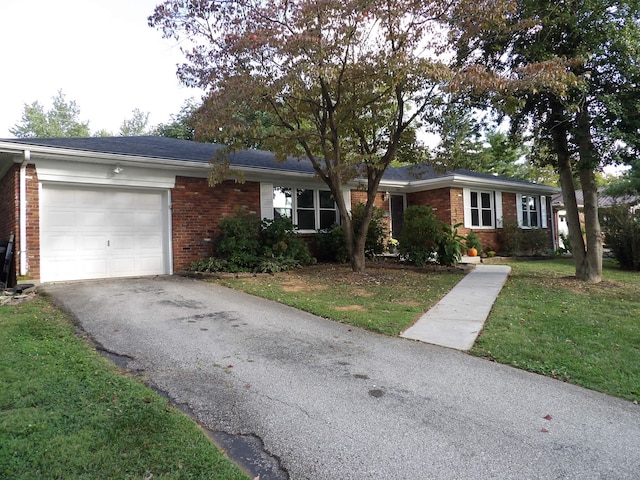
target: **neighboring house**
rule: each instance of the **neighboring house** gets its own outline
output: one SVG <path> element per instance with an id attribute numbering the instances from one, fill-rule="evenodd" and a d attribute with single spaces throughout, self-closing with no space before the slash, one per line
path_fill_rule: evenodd
<path id="1" fill-rule="evenodd" d="M 0 240 L 16 234 L 16 269 L 19 275 L 45 282 L 68 280 L 166 274 L 183 269 L 196 259 L 211 256 L 218 222 L 239 208 L 271 219 L 276 214 L 289 216 L 303 234 L 312 234 L 339 221 L 339 215 L 326 185 L 318 179 L 308 160 L 276 162 L 273 153 L 251 150 L 237 152 L 231 156 L 231 165 L 244 173 L 244 184 L 228 180 L 212 188 L 208 184 L 210 161 L 221 146 L 160 137 L 113 137 L 109 138 L 12 139 L 0 141 Z M 552 243 L 550 196 L 559 190 L 551 187 L 467 171 L 439 173 L 426 166 L 389 168 L 381 183 L 376 205 L 384 211 L 392 236 L 399 236 L 404 209 L 411 205 L 431 205 L 440 219 L 450 224 L 464 223 L 460 233 L 477 232 L 486 250 L 500 250 L 500 235 L 504 221 L 517 222 L 523 229 L 540 228 L 548 230 L 550 248 Z M 361 180 L 354 180 L 343 193 L 351 206 L 366 199 Z"/>
<path id="2" fill-rule="evenodd" d="M 552 196 L 551 202 L 553 223 L 555 235 L 554 240 L 554 249 L 559 247 L 563 248 L 567 248 L 564 243 L 563 238 L 567 238 L 569 234 L 566 218 L 566 211 L 564 205 L 564 201 L 561 193 L 557 193 Z M 615 197 L 604 194 L 604 187 L 598 190 L 598 210 L 614 207 L 612 206 L 624 205 L 629 207 L 631 211 L 636 211 L 640 206 L 640 195 L 627 195 Z M 584 213 L 583 215 L 584 201 L 582 190 L 576 190 L 576 199 L 581 223 L 584 227 Z"/>

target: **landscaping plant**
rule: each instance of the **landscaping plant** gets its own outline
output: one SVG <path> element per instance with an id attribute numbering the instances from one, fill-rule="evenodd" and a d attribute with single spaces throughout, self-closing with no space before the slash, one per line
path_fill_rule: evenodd
<path id="1" fill-rule="evenodd" d="M 261 221 L 256 215 L 238 211 L 233 216 L 225 218 L 220 222 L 220 232 L 215 241 L 215 257 L 198 260 L 190 265 L 189 270 L 199 272 L 215 272 L 219 271 L 236 272 L 255 272 L 272 273 L 315 263 L 315 259 L 311 254 L 307 245 L 296 233 L 296 229 L 289 219 L 281 217 L 270 220 L 266 219 Z"/>
<path id="2" fill-rule="evenodd" d="M 402 258 L 409 262 L 419 266 L 423 266 L 430 262 L 434 257 L 438 248 L 441 228 L 440 223 L 431 207 L 422 205 L 414 205 L 408 207 L 404 213 L 402 234 L 399 239 L 399 244 L 398 249 Z"/>
<path id="3" fill-rule="evenodd" d="M 602 212 L 601 221 L 605 238 L 605 245 L 610 248 L 616 260 L 622 269 L 633 270 L 640 271 L 640 209 L 634 213 L 626 206 L 615 206 Z"/>

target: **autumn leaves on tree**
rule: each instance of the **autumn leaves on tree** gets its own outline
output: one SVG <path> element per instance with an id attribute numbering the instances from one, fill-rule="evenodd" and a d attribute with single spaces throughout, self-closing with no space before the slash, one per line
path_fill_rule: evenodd
<path id="1" fill-rule="evenodd" d="M 417 133 L 423 125 L 434 121 L 450 98 L 464 96 L 476 102 L 525 118 L 532 98 L 542 98 L 542 103 L 557 99 L 563 104 L 563 118 L 576 124 L 576 130 L 566 134 L 569 142 L 577 138 L 579 116 L 573 113 L 575 92 L 584 91 L 584 75 L 577 70 L 576 55 L 547 53 L 538 55 L 537 34 L 547 28 L 545 22 L 555 14 L 551 11 L 539 18 L 537 9 L 556 7 L 542 2 L 489 1 L 339 0 L 168 0 L 157 7 L 148 22 L 166 35 L 180 40 L 187 60 L 177 71 L 183 83 L 208 91 L 203 105 L 195 115 L 196 137 L 221 139 L 232 149 L 258 144 L 282 157 L 306 158 L 333 194 L 343 219 L 352 269 L 363 271 L 366 227 L 355 233 L 342 192 L 345 182 L 358 176 L 366 179 L 367 198 L 364 225 L 370 220 L 376 193 L 385 169 L 395 160 L 424 160 Z M 556 8 L 578 9 L 577 2 L 569 1 Z M 571 98 L 571 108 L 564 105 Z"/>

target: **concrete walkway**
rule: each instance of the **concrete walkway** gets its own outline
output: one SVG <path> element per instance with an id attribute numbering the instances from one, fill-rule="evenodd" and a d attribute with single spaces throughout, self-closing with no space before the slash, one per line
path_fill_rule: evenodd
<path id="1" fill-rule="evenodd" d="M 402 333 L 401 337 L 465 351 L 470 349 L 481 331 L 495 301 L 506 281 L 511 270 L 510 266 L 498 265 L 477 265 L 474 270 L 469 273 L 444 297 L 412 326 Z"/>

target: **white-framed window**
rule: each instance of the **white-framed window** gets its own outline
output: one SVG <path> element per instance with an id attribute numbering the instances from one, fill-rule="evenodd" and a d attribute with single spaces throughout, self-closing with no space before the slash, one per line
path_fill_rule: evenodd
<path id="1" fill-rule="evenodd" d="M 502 193 L 498 191 L 480 190 L 465 188 L 463 191 L 464 213 L 464 224 L 466 228 L 483 229 L 502 228 Z"/>
<path id="2" fill-rule="evenodd" d="M 330 191 L 306 188 L 299 188 L 292 186 L 286 186 L 272 185 L 272 198 L 273 218 L 283 217 L 287 218 L 302 231 L 315 231 L 321 229 L 329 228 L 337 222 L 338 216 L 336 205 Z"/>
<path id="3" fill-rule="evenodd" d="M 518 224 L 520 228 L 547 228 L 546 201 L 546 197 L 537 195 L 522 195 L 518 194 L 516 197 L 518 217 Z"/>

